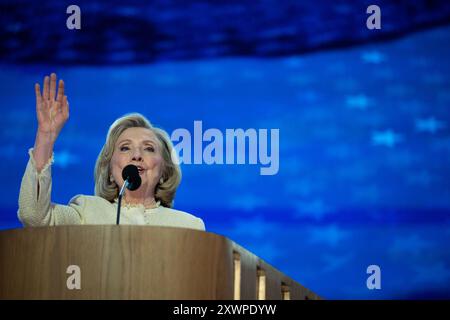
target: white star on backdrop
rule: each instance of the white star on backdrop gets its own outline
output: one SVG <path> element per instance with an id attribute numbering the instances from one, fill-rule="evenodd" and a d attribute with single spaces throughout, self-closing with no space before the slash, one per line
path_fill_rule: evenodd
<path id="1" fill-rule="evenodd" d="M 256 216 L 251 218 L 241 219 L 237 219 L 233 221 L 232 230 L 230 231 L 232 235 L 243 236 L 241 235 L 257 238 L 261 238 L 265 236 L 269 237 L 274 235 L 278 232 L 279 228 L 277 224 L 269 222 L 261 217 Z"/>
<path id="2" fill-rule="evenodd" d="M 54 163 L 55 165 L 63 168 L 67 168 L 69 166 L 80 162 L 78 156 L 66 150 L 61 151 L 57 152 L 55 150 L 54 155 Z"/>
<path id="3" fill-rule="evenodd" d="M 379 145 L 386 146 L 391 148 L 403 140 L 402 136 L 389 129 L 388 130 L 380 131 L 376 131 L 372 133 L 372 144 L 375 145 Z"/>
<path id="4" fill-rule="evenodd" d="M 363 94 L 358 94 L 360 95 L 348 96 L 346 99 L 346 106 L 352 109 L 357 109 L 364 110 L 368 108 L 370 102 L 367 96 Z"/>
<path id="5" fill-rule="evenodd" d="M 369 52 L 364 52 L 361 57 L 363 61 L 363 62 L 375 64 L 379 64 L 384 61 L 386 60 L 385 56 L 378 51 L 371 51 Z"/>
<path id="6" fill-rule="evenodd" d="M 422 132 L 428 132 L 433 134 L 442 129 L 445 128 L 445 123 L 436 119 L 435 117 L 430 117 L 428 118 L 421 118 L 416 120 L 415 125 L 417 131 Z"/>
<path id="7" fill-rule="evenodd" d="M 332 208 L 324 203 L 324 201 L 320 199 L 316 199 L 311 201 L 299 201 L 296 205 L 296 211 L 295 216 L 301 218 L 307 217 L 311 217 L 317 220 L 321 220 L 323 217 L 332 212 Z"/>
<path id="8" fill-rule="evenodd" d="M 331 226 L 313 228 L 309 230 L 309 242 L 329 245 L 334 247 L 341 243 L 344 239 L 348 237 L 348 233 L 335 225 L 329 225 Z"/>

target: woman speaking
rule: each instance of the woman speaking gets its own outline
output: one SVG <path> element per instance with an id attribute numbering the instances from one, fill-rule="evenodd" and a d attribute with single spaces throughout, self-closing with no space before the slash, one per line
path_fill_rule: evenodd
<path id="1" fill-rule="evenodd" d="M 178 227 L 205 230 L 202 219 L 181 211 L 172 209 L 176 190 L 181 180 L 181 172 L 178 164 L 172 159 L 173 145 L 165 130 L 154 127 L 143 115 L 135 113 L 126 115 L 116 120 L 109 129 L 105 143 L 98 156 L 95 168 L 95 196 L 79 195 L 72 198 L 67 206 L 51 203 L 51 165 L 53 161 L 53 146 L 60 132 L 69 117 L 69 103 L 64 91 L 64 82 L 60 79 L 57 87 L 56 73 L 45 77 L 42 92 L 39 84 L 35 84 L 36 108 L 38 126 L 34 148 L 29 149 L 29 160 L 21 184 L 18 215 L 20 221 L 26 226 L 45 226 L 79 224 L 116 224 L 119 191 L 124 183 L 122 172 L 125 167 L 133 165 L 137 168 L 141 183 L 140 187 L 135 190 L 126 190 L 122 200 L 120 224 L 146 225 Z"/>

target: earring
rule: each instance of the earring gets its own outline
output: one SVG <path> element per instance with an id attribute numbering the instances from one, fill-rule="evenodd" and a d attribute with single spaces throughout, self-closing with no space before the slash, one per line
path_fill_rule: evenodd
<path id="1" fill-rule="evenodd" d="M 162 177 L 161 177 L 159 181 L 159 184 L 163 184 L 164 181 Z"/>
<path id="2" fill-rule="evenodd" d="M 110 178 L 110 182 L 113 183 L 114 183 L 114 179 L 112 175 L 108 178 Z"/>

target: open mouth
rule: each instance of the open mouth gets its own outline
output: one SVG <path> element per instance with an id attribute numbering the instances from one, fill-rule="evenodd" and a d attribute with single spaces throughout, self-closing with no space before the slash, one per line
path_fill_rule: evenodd
<path id="1" fill-rule="evenodd" d="M 139 166 L 137 166 L 139 174 L 142 175 L 145 170 L 145 169 Z"/>

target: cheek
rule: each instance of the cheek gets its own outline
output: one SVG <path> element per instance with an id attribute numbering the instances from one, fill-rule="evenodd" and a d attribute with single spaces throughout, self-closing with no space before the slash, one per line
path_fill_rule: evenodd
<path id="1" fill-rule="evenodd" d="M 121 152 L 115 152 L 112 157 L 111 159 L 111 163 L 113 163 L 117 165 L 122 165 L 128 162 L 128 155 L 120 153 Z"/>
<path id="2" fill-rule="evenodd" d="M 159 174 L 162 170 L 163 159 L 160 157 L 154 157 L 149 160 L 149 168 L 151 168 L 153 172 L 157 172 Z"/>
<path id="3" fill-rule="evenodd" d="M 120 175 L 121 177 L 121 169 L 124 165 L 123 166 L 124 161 L 123 157 L 122 157 L 119 155 L 113 155 L 113 156 L 110 163 L 110 169 L 113 175 L 117 176 Z"/>

